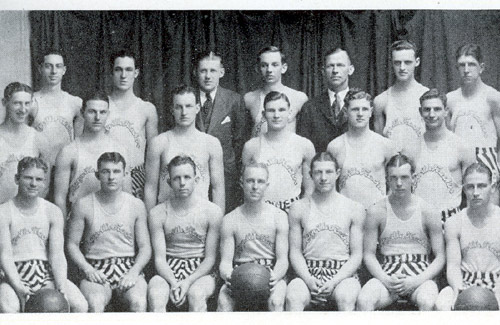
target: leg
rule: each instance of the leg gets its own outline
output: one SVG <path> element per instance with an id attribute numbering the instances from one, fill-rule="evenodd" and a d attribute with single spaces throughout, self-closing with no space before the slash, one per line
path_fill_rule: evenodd
<path id="1" fill-rule="evenodd" d="M 147 308 L 147 294 L 148 286 L 143 276 L 139 276 L 137 281 L 135 285 L 129 289 L 125 291 L 120 291 L 120 295 L 122 299 L 126 301 L 128 306 L 128 310 L 131 312 L 146 312 Z"/>
<path id="2" fill-rule="evenodd" d="M 86 299 L 88 303 L 88 312 L 104 312 L 105 308 L 109 303 L 112 296 L 112 292 L 111 288 L 107 285 L 103 285 L 85 280 L 82 280 L 80 284 L 80 289 L 82 293 Z"/>
<path id="3" fill-rule="evenodd" d="M 437 298 L 435 305 L 435 310 L 442 311 L 451 311 L 454 304 L 454 294 L 453 289 L 450 287 L 452 286 L 448 286 L 443 289 L 442 289 Z"/>
<path id="4" fill-rule="evenodd" d="M 75 313 L 84 313 L 88 312 L 88 305 L 87 301 L 81 292 L 75 284 L 68 280 L 66 280 L 66 291 L 63 293 L 68 302 L 70 307 L 70 312 Z M 55 289 L 55 284 L 52 280 L 45 283 L 44 288 Z"/>
<path id="5" fill-rule="evenodd" d="M 162 276 L 156 275 L 149 282 L 147 291 L 148 307 L 150 312 L 166 312 L 166 308 L 168 303 L 170 290 L 169 284 L 167 282 Z"/>
<path id="6" fill-rule="evenodd" d="M 2 282 L 0 285 L 0 313 L 19 313 L 21 310 L 20 302 L 18 297 L 16 293 L 12 287 L 6 282 Z"/>
<path id="7" fill-rule="evenodd" d="M 211 275 L 205 275 L 194 282 L 189 289 L 187 295 L 189 306 L 189 311 L 200 312 L 207 312 L 207 300 L 215 293 L 216 283 L 215 278 Z"/>
<path id="8" fill-rule="evenodd" d="M 381 281 L 375 278 L 370 279 L 361 290 L 357 299 L 357 310 L 364 311 L 371 311 L 385 307 L 397 300 L 398 295 L 391 295 L 387 289 L 382 283 Z"/>
<path id="9" fill-rule="evenodd" d="M 412 294 L 410 298 L 412 302 L 416 304 L 420 311 L 425 311 L 434 310 L 434 306 L 436 302 L 438 295 L 438 288 L 436 283 L 431 280 L 427 280 L 416 289 Z"/>
<path id="10" fill-rule="evenodd" d="M 234 310 L 235 304 L 234 300 L 233 299 L 230 294 L 229 290 L 226 284 L 224 284 L 221 289 L 219 294 L 218 301 L 217 311 L 220 312 L 230 312 Z"/>
<path id="11" fill-rule="evenodd" d="M 339 311 L 355 311 L 356 301 L 359 293 L 361 289 L 361 286 L 358 279 L 351 277 L 341 281 L 336 287 L 333 292 L 333 299 L 335 300 L 337 307 Z"/>
<path id="12" fill-rule="evenodd" d="M 286 283 L 283 279 L 277 282 L 277 283 L 273 289 L 270 296 L 268 300 L 268 307 L 269 311 L 283 311 L 284 309 L 285 300 L 287 288 L 287 284 Z"/>
<path id="13" fill-rule="evenodd" d="M 286 302 L 285 306 L 287 311 L 302 311 L 310 305 L 311 299 L 311 295 L 309 289 L 305 283 L 301 278 L 296 278 L 291 281 L 287 287 L 286 294 Z"/>

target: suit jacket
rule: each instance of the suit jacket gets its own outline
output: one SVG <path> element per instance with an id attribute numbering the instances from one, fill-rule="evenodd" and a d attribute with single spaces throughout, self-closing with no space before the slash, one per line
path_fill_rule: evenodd
<path id="1" fill-rule="evenodd" d="M 331 111 L 328 92 L 325 92 L 319 96 L 312 98 L 304 104 L 297 118 L 297 134 L 306 138 L 313 142 L 316 152 L 325 152 L 330 141 L 347 131 L 347 122 L 345 121 L 340 126 L 337 122 Z"/>

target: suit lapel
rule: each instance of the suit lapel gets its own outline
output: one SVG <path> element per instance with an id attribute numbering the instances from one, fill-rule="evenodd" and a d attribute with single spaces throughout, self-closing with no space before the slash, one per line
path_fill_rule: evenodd
<path id="1" fill-rule="evenodd" d="M 319 110 L 330 123 L 330 124 L 335 125 L 335 119 L 331 112 L 330 101 L 328 94 L 328 91 L 321 96 L 320 106 L 319 104 L 318 108 Z"/>
<path id="2" fill-rule="evenodd" d="M 196 94 L 197 104 L 198 102 L 200 106 L 200 110 L 198 113 L 196 117 L 195 123 L 198 129 L 202 132 L 207 132 L 207 128 L 202 120 L 201 107 L 201 103 L 200 96 L 198 88 Z"/>
<path id="3" fill-rule="evenodd" d="M 209 133 L 221 123 L 223 118 L 227 115 L 227 111 L 228 107 L 226 104 L 226 97 L 224 93 L 225 89 L 219 87 L 216 93 L 212 110 L 210 121 L 208 128 L 206 132 Z"/>

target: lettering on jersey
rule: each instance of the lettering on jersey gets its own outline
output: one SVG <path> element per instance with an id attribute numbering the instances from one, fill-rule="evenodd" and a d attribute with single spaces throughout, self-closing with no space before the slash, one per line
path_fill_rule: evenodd
<path id="1" fill-rule="evenodd" d="M 312 240 L 318 236 L 320 232 L 328 231 L 338 236 L 345 246 L 348 253 L 350 249 L 349 235 L 342 231 L 342 229 L 337 225 L 331 225 L 324 223 L 317 224 L 315 228 L 309 231 L 303 235 L 303 246 L 307 246 Z"/>
<path id="2" fill-rule="evenodd" d="M 475 120 L 476 122 L 479 126 L 483 135 L 483 137 L 488 138 L 489 138 L 485 123 L 475 112 L 471 111 L 461 111 L 456 114 L 455 126 L 455 128 L 458 123 L 459 118 L 465 118 L 464 120 L 464 124 L 469 125 L 470 129 L 474 128 L 473 127 L 470 123 L 471 119 Z"/>
<path id="3" fill-rule="evenodd" d="M 86 241 L 86 246 L 88 249 L 104 234 L 108 232 L 114 232 L 118 233 L 122 235 L 126 241 L 125 245 L 126 244 L 131 247 L 134 247 L 135 244 L 134 239 L 134 235 L 122 227 L 124 227 L 123 223 L 114 224 L 104 223 L 99 229 L 90 236 Z"/>
<path id="4" fill-rule="evenodd" d="M 48 238 L 46 234 L 44 234 L 41 228 L 37 227 L 33 227 L 29 228 L 23 228 L 17 232 L 17 233 L 13 238 L 12 236 L 11 242 L 12 246 L 17 246 L 18 242 L 24 237 L 28 235 L 35 235 L 41 240 L 41 244 L 45 247 L 47 243 Z"/>
<path id="5" fill-rule="evenodd" d="M 206 180 L 207 176 L 207 168 L 205 168 L 200 162 L 199 164 L 199 160 L 196 155 L 184 153 L 185 152 L 181 152 L 177 155 L 183 155 L 188 156 L 192 159 L 195 164 L 196 168 L 196 176 L 200 177 L 200 181 L 203 182 Z M 165 182 L 166 182 L 169 177 L 168 168 L 168 164 L 167 164 L 161 169 L 160 174 L 160 179 Z"/>
<path id="6" fill-rule="evenodd" d="M 350 177 L 357 176 L 361 176 L 366 178 L 372 182 L 382 195 L 385 195 L 385 188 L 383 189 L 380 181 L 375 179 L 370 170 L 366 168 L 350 168 L 343 172 L 342 173 L 339 180 L 339 188 L 341 189 L 345 187 L 347 181 Z"/>
<path id="7" fill-rule="evenodd" d="M 74 196 L 76 192 L 84 181 L 87 176 L 87 175 L 95 173 L 95 169 L 93 167 L 87 166 L 78 177 L 74 179 L 70 186 L 69 191 L 69 197 L 73 197 Z"/>
<path id="8" fill-rule="evenodd" d="M 456 192 L 459 187 L 458 184 L 456 187 L 453 180 L 449 176 L 446 172 L 443 167 L 435 164 L 426 164 L 419 169 L 415 175 L 414 184 L 415 188 L 413 189 L 416 190 L 422 177 L 428 173 L 433 173 L 440 177 L 440 178 L 447 188 L 449 193 L 452 194 Z"/>
<path id="9" fill-rule="evenodd" d="M 255 241 L 259 242 L 265 246 L 265 247 L 274 252 L 275 248 L 275 243 L 271 239 L 269 235 L 258 234 L 254 232 L 252 233 L 247 233 L 244 238 L 240 242 L 240 243 L 236 245 L 235 252 L 235 256 L 239 257 L 240 256 L 241 256 L 244 250 L 246 243 L 250 241 Z"/>
<path id="10" fill-rule="evenodd" d="M 499 245 L 488 241 L 481 242 L 477 240 L 468 243 L 466 247 L 462 249 L 462 256 L 467 256 L 470 250 L 475 249 L 485 249 L 489 251 L 499 260 L 500 260 L 500 249 Z"/>
<path id="11" fill-rule="evenodd" d="M 183 234 L 186 236 L 203 244 L 205 244 L 206 240 L 206 235 L 199 234 L 194 227 L 190 226 L 188 226 L 184 228 L 180 226 L 176 226 L 178 227 L 173 228 L 171 232 L 166 234 L 166 241 L 169 242 L 174 242 L 175 240 L 175 236 L 179 234 Z"/>
<path id="12" fill-rule="evenodd" d="M 275 201 L 265 200 L 265 202 L 270 204 L 288 213 L 292 203 L 299 200 L 300 199 L 297 195 L 297 197 L 282 201 Z"/>
<path id="13" fill-rule="evenodd" d="M 284 158 L 276 159 L 278 158 L 273 158 L 263 162 L 269 167 L 270 167 L 274 165 L 279 165 L 283 167 L 288 173 L 293 182 L 293 183 L 296 187 L 298 184 L 297 178 L 297 174 L 293 167 L 289 165 L 288 161 Z"/>
<path id="14" fill-rule="evenodd" d="M 267 123 L 267 121 L 263 115 L 260 120 L 261 121 L 258 121 L 254 127 L 254 129 L 252 133 L 252 137 L 257 137 L 261 135 L 263 126 Z"/>
<path id="15" fill-rule="evenodd" d="M 134 128 L 132 123 L 128 120 L 115 119 L 105 126 L 105 129 L 108 134 L 112 128 L 115 127 L 122 127 L 128 130 L 128 131 L 133 138 L 135 143 L 136 148 L 140 149 L 141 147 L 141 143 L 140 139 L 141 137 L 136 131 Z"/>
<path id="16" fill-rule="evenodd" d="M 379 243 L 381 247 L 388 245 L 416 244 L 422 246 L 427 252 L 430 248 L 427 238 L 423 238 L 419 236 L 412 232 L 403 233 L 399 231 L 394 231 L 388 236 L 381 238 Z"/>
<path id="17" fill-rule="evenodd" d="M 422 127 L 416 124 L 415 123 L 411 118 L 407 117 L 405 118 L 397 118 L 393 120 L 391 124 L 387 127 L 386 133 L 386 137 L 391 138 L 392 135 L 395 128 L 401 126 L 406 126 L 412 129 L 417 136 L 417 137 L 421 138 L 423 133 L 422 131 Z"/>
<path id="18" fill-rule="evenodd" d="M 20 154 L 19 155 L 11 154 L 10 154 L 4 162 L 0 164 L 0 178 L 5 173 L 9 166 L 13 164 L 17 166 L 17 163 L 24 158 L 24 155 Z"/>
<path id="19" fill-rule="evenodd" d="M 34 127 L 38 132 L 42 132 L 46 129 L 48 124 L 53 123 L 55 123 L 63 126 L 68 134 L 69 139 L 68 139 L 70 142 L 73 138 L 74 130 L 73 132 L 73 127 L 72 123 L 70 123 L 64 118 L 60 116 L 48 116 L 41 122 L 39 122 L 34 125 Z"/>

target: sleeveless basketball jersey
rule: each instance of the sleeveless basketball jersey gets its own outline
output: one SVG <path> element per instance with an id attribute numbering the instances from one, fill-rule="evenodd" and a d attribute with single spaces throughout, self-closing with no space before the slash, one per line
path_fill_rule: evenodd
<path id="1" fill-rule="evenodd" d="M 35 93 L 33 99 L 38 108 L 37 114 L 34 120 L 33 127 L 50 141 L 50 146 L 47 153 L 47 161 L 54 166 L 57 155 L 62 148 L 69 143 L 74 140 L 74 134 L 73 121 L 70 117 L 76 109 L 81 108 L 81 99 L 66 92 L 62 91 L 59 97 L 58 106 L 54 107 L 52 103 L 48 102 L 40 93 Z"/>
<path id="2" fill-rule="evenodd" d="M 462 186 L 455 181 L 448 167 L 453 164 L 452 158 L 457 156 L 457 149 L 450 141 L 450 133 L 446 138 L 439 141 L 437 148 L 433 150 L 429 149 L 424 139 L 421 143 L 421 148 L 420 153 L 416 162 L 416 172 L 414 180 L 414 193 L 422 198 L 428 203 L 440 210 L 455 208 L 459 207 L 462 199 Z"/>
<path id="3" fill-rule="evenodd" d="M 145 130 L 141 130 L 143 126 L 136 125 L 134 121 L 123 119 L 122 113 L 111 98 L 109 98 L 109 116 L 106 125 L 106 129 L 110 136 L 129 149 L 130 161 L 126 163 L 132 168 L 142 165 L 145 160 L 146 137 Z M 128 108 L 139 110 L 148 103 L 137 97 L 135 99 L 135 103 Z"/>
<path id="4" fill-rule="evenodd" d="M 403 150 L 403 153 L 414 157 L 420 147 L 420 141 L 422 141 L 422 137 L 425 130 L 425 125 L 419 113 L 419 97 L 427 90 L 422 86 L 422 92 L 418 94 L 412 100 L 411 98 L 412 105 L 405 107 L 397 107 L 393 100 L 392 87 L 387 90 L 386 121 L 385 126 L 383 131 L 383 135 L 394 141 L 397 146 L 398 150 Z"/>
<path id="5" fill-rule="evenodd" d="M 17 193 L 18 186 L 15 183 L 15 176 L 17 172 L 17 165 L 20 160 L 26 156 L 37 157 L 39 156 L 39 152 L 36 146 L 35 138 L 37 133 L 34 129 L 30 127 L 24 142 L 21 146 L 13 146 L 1 136 L 0 137 L 0 203 L 6 202 L 14 197 Z"/>
<path id="6" fill-rule="evenodd" d="M 269 215 L 265 218 L 265 222 L 254 223 L 241 212 L 241 207 L 236 208 L 231 214 L 230 218 L 233 220 L 235 227 L 235 250 L 233 260 L 233 264 L 239 264 L 251 262 L 261 259 L 276 260 L 275 250 L 276 230 L 275 218 L 274 214 L 280 214 L 284 212 L 272 206 L 267 206 L 265 212 Z"/>
<path id="7" fill-rule="evenodd" d="M 91 195 L 92 207 L 93 213 L 85 229 L 84 248 L 84 254 L 86 258 L 98 260 L 114 257 L 135 257 L 135 224 L 136 220 L 132 202 L 134 200 L 140 200 L 127 193 L 122 192 L 123 204 L 119 210 L 113 214 L 106 211 L 96 197 L 94 192 Z"/>
<path id="8" fill-rule="evenodd" d="M 462 258 L 462 262 L 465 262 L 478 271 L 483 272 L 500 267 L 500 238 L 498 234 L 498 229 L 500 229 L 500 209 L 495 206 L 494 214 L 487 220 L 485 225 L 481 228 L 475 227 L 471 222 L 467 214 L 468 208 L 461 211 L 457 216 L 461 219 L 460 243 Z"/>
<path id="9" fill-rule="evenodd" d="M 340 196 L 336 206 L 335 211 L 328 215 L 320 211 L 313 199 L 308 199 L 310 208 L 309 213 L 304 219 L 302 223 L 303 230 L 302 239 L 302 252 L 306 260 L 347 260 L 350 256 L 350 232 L 351 220 L 350 218 L 351 212 L 349 208 L 353 206 L 348 204 L 349 199 Z"/>
<path id="10" fill-rule="evenodd" d="M 26 261 L 35 259 L 48 261 L 47 249 L 49 234 L 49 221 L 48 216 L 49 210 L 49 206 L 54 204 L 38 197 L 36 211 L 31 214 L 26 214 L 22 212 L 15 205 L 12 199 L 0 206 L 0 216 L 10 216 L 11 220 L 10 232 L 11 236 L 12 254 L 14 262 Z"/>
<path id="11" fill-rule="evenodd" d="M 366 208 L 379 200 L 386 195 L 386 180 L 383 160 L 376 170 L 374 167 L 375 163 L 373 157 L 369 153 L 371 148 L 373 148 L 373 138 L 369 138 L 362 148 L 357 149 L 352 147 L 349 143 L 345 133 L 343 137 L 345 149 L 345 158 L 341 170 L 339 181 L 339 185 L 340 193 L 351 199 L 360 203 Z"/>
<path id="12" fill-rule="evenodd" d="M 168 172 L 167 165 L 173 158 L 179 155 L 186 155 L 192 158 L 196 166 L 196 176 L 200 177 L 200 179 L 194 190 L 194 194 L 208 200 L 209 194 L 210 177 L 209 160 L 210 159 L 207 147 L 209 134 L 199 132 L 199 140 L 195 142 L 190 143 L 189 147 L 183 145 L 178 142 L 175 135 L 171 132 L 167 132 L 166 135 L 168 142 L 168 148 L 162 158 L 165 163 L 160 172 L 158 198 L 158 202 L 163 202 L 169 198 L 173 197 L 172 189 L 167 182 L 169 176 Z"/>
<path id="13" fill-rule="evenodd" d="M 259 148 L 255 162 L 267 164 L 269 172 L 269 185 L 264 194 L 264 200 L 274 202 L 282 202 L 299 196 L 301 192 L 302 178 L 302 155 L 298 153 L 294 144 L 300 141 L 301 136 L 291 133 L 289 138 L 285 143 L 279 144 L 279 147 L 274 147 L 266 140 L 265 135 L 259 136 Z"/>
<path id="14" fill-rule="evenodd" d="M 387 212 L 386 223 L 385 227 L 380 236 L 379 240 L 380 250 L 381 254 L 385 256 L 407 254 L 419 254 L 426 255 L 430 253 L 430 243 L 422 224 L 422 216 L 421 203 L 417 202 L 417 207 L 412 216 L 407 220 L 402 220 L 397 217 L 394 212 L 388 198 L 386 196 L 385 201 Z M 421 200 L 418 196 L 417 200 Z"/>

